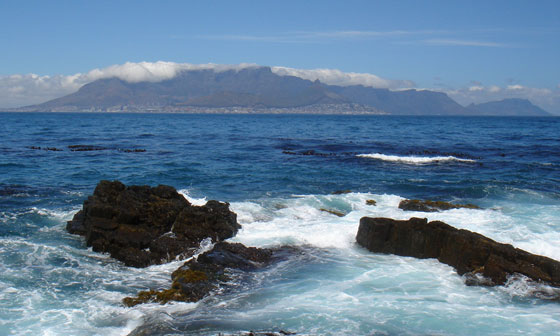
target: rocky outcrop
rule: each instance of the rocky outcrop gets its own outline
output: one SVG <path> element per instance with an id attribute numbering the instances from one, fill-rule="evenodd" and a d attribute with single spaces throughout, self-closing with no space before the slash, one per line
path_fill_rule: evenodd
<path id="1" fill-rule="evenodd" d="M 438 221 L 427 222 L 427 219 L 413 218 L 406 220 L 395 220 L 387 218 L 375 218 L 363 217 L 360 221 L 359 229 L 356 237 L 357 243 L 373 252 L 392 254 L 422 258 L 435 258 L 442 262 L 455 268 L 458 274 L 466 276 L 467 284 L 494 285 L 501 285 L 506 283 L 509 275 L 523 275 L 537 282 L 544 282 L 555 287 L 560 287 L 560 262 L 543 256 L 535 255 L 507 244 L 498 243 L 482 235 L 470 231 L 457 229 L 445 223 Z"/>
<path id="2" fill-rule="evenodd" d="M 481 209 L 477 206 L 472 204 L 455 204 L 443 201 L 420 200 L 415 199 L 411 200 L 404 200 L 400 202 L 398 207 L 403 210 L 408 211 L 433 212 L 437 212 L 442 210 L 446 210 L 462 208 L 473 209 Z"/>
<path id="3" fill-rule="evenodd" d="M 240 227 L 236 219 L 236 214 L 229 210 L 229 204 L 209 200 L 205 206 L 193 206 L 172 187 L 161 185 L 156 187 L 142 186 L 126 186 L 118 181 L 100 181 L 93 194 L 84 202 L 83 207 L 66 226 L 68 232 L 85 236 L 87 246 L 91 246 L 95 252 L 108 252 L 113 257 L 132 267 L 143 267 L 172 260 L 179 256 L 191 256 L 198 247 L 200 242 L 208 237 L 217 242 L 234 236 Z"/>
<path id="4" fill-rule="evenodd" d="M 150 302 L 158 302 L 164 304 L 171 301 L 197 302 L 218 288 L 219 283 L 226 283 L 229 279 L 228 271 L 234 270 L 247 272 L 256 270 L 269 264 L 273 259 L 273 249 L 261 249 L 253 247 L 247 247 L 238 243 L 219 242 L 210 250 L 189 261 L 172 273 L 172 283 L 171 288 L 158 291 L 154 290 L 142 291 L 135 297 L 128 297 L 123 300 L 124 305 L 131 307 L 138 304 Z"/>

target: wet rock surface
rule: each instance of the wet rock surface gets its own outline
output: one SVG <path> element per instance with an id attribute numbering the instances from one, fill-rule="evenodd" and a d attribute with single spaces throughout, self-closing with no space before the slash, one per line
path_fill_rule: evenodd
<path id="1" fill-rule="evenodd" d="M 443 201 L 421 200 L 414 199 L 412 200 L 404 200 L 400 202 L 398 207 L 403 210 L 406 211 L 435 212 L 447 210 L 463 208 L 472 209 L 481 209 L 477 206 L 472 204 L 456 204 L 448 202 Z"/>
<path id="2" fill-rule="evenodd" d="M 227 284 L 230 279 L 230 274 L 237 271 L 250 272 L 258 270 L 282 258 L 288 248 L 270 249 L 264 249 L 252 247 L 247 247 L 238 243 L 219 242 L 210 250 L 186 262 L 179 268 L 172 273 L 172 283 L 171 288 L 158 291 L 152 290 L 139 292 L 136 297 L 128 297 L 123 300 L 123 304 L 130 307 L 141 303 L 156 302 L 163 304 L 172 301 L 197 302 L 216 290 L 223 284 Z"/>
<path id="3" fill-rule="evenodd" d="M 413 218 L 406 220 L 397 220 L 386 218 L 376 218 L 362 217 L 356 238 L 358 244 L 374 252 L 421 258 L 436 258 L 441 262 L 454 267 L 459 275 L 465 275 L 467 285 L 504 285 L 510 276 L 524 276 L 538 283 L 545 283 L 551 286 L 560 287 L 560 262 L 547 257 L 537 255 L 515 248 L 511 245 L 499 243 L 484 236 L 467 230 L 457 229 L 445 223 L 438 221 L 427 222 L 427 219 Z"/>
<path id="4" fill-rule="evenodd" d="M 129 266 L 140 267 L 166 262 L 174 259 L 178 256 L 187 257 L 194 253 L 202 240 L 208 237 L 217 242 L 234 236 L 240 227 L 236 219 L 236 214 L 229 210 L 229 204 L 216 201 L 209 201 L 203 206 L 193 206 L 172 187 L 161 185 L 156 187 L 142 186 L 126 186 L 118 181 L 100 181 L 93 194 L 84 202 L 83 207 L 66 226 L 68 232 L 85 236 L 87 246 L 91 246 L 95 252 L 105 252 Z"/>

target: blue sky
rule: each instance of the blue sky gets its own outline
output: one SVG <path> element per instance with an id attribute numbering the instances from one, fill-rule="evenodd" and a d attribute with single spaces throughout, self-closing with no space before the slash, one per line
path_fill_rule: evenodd
<path id="1" fill-rule="evenodd" d="M 461 103 L 477 102 L 502 97 L 514 94 L 530 98 L 549 110 L 560 113 L 560 1 L 249 1 L 20 1 L 1 0 L 0 5 L 0 82 L 13 75 L 68 76 L 127 62 L 151 62 L 162 61 L 197 64 L 209 63 L 226 64 L 252 63 L 301 69 L 336 69 L 346 72 L 369 73 L 387 79 L 412 81 L 415 87 L 445 91 Z M 16 99 L 0 93 L 0 106 L 14 105 Z M 24 99 L 27 88 L 22 83 L 24 90 L 12 90 Z M 0 84 L 1 90 L 18 83 Z"/>

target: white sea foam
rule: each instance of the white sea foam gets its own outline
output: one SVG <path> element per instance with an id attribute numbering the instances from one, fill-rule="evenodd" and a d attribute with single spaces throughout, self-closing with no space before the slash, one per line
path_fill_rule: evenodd
<path id="1" fill-rule="evenodd" d="M 178 193 L 185 197 L 191 204 L 199 206 L 205 205 L 207 201 L 206 197 L 198 198 L 192 197 L 188 189 L 180 189 L 182 190 L 178 190 Z"/>
<path id="2" fill-rule="evenodd" d="M 391 162 L 396 162 L 408 164 L 416 164 L 414 165 L 425 164 L 443 162 L 452 161 L 465 162 L 472 163 L 477 161 L 475 160 L 458 158 L 454 156 L 435 156 L 431 157 L 417 156 L 405 156 L 389 155 L 378 153 L 371 154 L 357 154 L 358 157 L 368 158 Z"/>
<path id="3" fill-rule="evenodd" d="M 456 227 L 478 232 L 498 241 L 512 244 L 532 252 L 560 259 L 560 222 L 557 203 L 534 196 L 533 203 L 519 204 L 518 200 L 487 204 L 500 210 L 455 209 L 436 213 L 410 212 L 397 209 L 402 197 L 395 195 L 364 193 L 351 193 L 339 195 L 307 195 L 231 203 L 243 227 L 233 240 L 252 246 L 300 245 L 304 252 L 255 275 L 257 281 L 239 292 L 225 293 L 217 299 L 202 303 L 214 305 L 209 309 L 197 310 L 195 319 L 224 322 L 224 330 L 231 332 L 275 326 L 299 333 L 328 334 L 333 330 L 341 334 L 364 334 L 373 331 L 389 334 L 419 334 L 429 330 L 442 334 L 472 334 L 486 325 L 504 334 L 537 329 L 544 334 L 556 330 L 551 326 L 559 324 L 560 308 L 554 305 L 516 306 L 512 301 L 529 297 L 537 292 L 548 296 L 549 288 L 536 286 L 524 279 L 513 279 L 501 288 L 467 287 L 452 268 L 436 261 L 369 253 L 355 245 L 355 236 L 360 218 L 365 216 L 407 219 L 414 216 L 443 221 Z M 75 210 L 30 209 L 28 214 L 50 218 L 62 232 L 50 235 L 41 231 L 40 241 L 22 237 L 0 237 L 0 256 L 4 262 L 0 267 L 0 302 L 9 317 L 0 317 L 0 332 L 19 335 L 31 334 L 124 335 L 144 323 L 174 321 L 189 317 L 188 312 L 197 308 L 197 304 L 175 303 L 166 305 L 146 304 L 127 309 L 120 304 L 122 299 L 140 290 L 166 288 L 171 284 L 170 274 L 185 261 L 179 261 L 138 269 L 126 267 L 106 255 L 92 252 L 76 242 L 82 239 L 63 233 L 64 222 Z M 193 198 L 183 189 L 183 194 L 194 204 L 204 204 L 207 199 Z M 62 236 L 66 241 L 44 241 L 45 233 L 49 237 Z M 205 241 L 199 254 L 211 248 L 211 241 Z M 337 211 L 345 215 L 340 217 L 320 209 Z M 370 199 L 377 201 L 375 206 L 365 204 Z"/>
<path id="4" fill-rule="evenodd" d="M 443 221 L 453 226 L 480 233 L 500 242 L 513 244 L 530 252 L 560 259 L 560 220 L 556 215 L 560 209 L 558 205 L 526 204 L 517 206 L 511 209 L 508 203 L 494 204 L 501 210 L 491 209 L 455 209 L 433 213 L 405 211 L 398 208 L 398 204 L 403 198 L 395 195 L 359 193 L 351 193 L 340 195 L 300 195 L 285 199 L 272 199 L 256 202 L 235 202 L 231 204 L 232 210 L 236 212 L 242 228 L 234 240 L 256 246 L 291 244 L 310 245 L 320 247 L 353 248 L 360 218 L 365 216 L 404 219 L 417 217 Z M 368 199 L 377 200 L 377 206 L 366 205 Z M 343 213 L 342 218 L 320 209 Z"/>

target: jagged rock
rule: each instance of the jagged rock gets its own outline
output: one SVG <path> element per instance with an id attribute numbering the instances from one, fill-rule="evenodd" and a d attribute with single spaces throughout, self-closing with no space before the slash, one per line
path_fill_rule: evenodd
<path id="1" fill-rule="evenodd" d="M 211 200 L 205 206 L 193 206 L 172 187 L 161 185 L 156 187 L 142 186 L 126 186 L 118 181 L 100 181 L 93 194 L 84 202 L 83 207 L 66 226 L 68 232 L 85 236 L 87 246 L 92 246 L 93 250 L 99 252 L 109 252 L 113 258 L 123 261 L 127 266 L 142 267 L 160 263 L 174 259 L 178 256 L 191 256 L 203 239 L 209 237 L 215 242 L 232 237 L 240 227 L 236 220 L 236 214 L 229 210 L 229 204 Z"/>
<path id="2" fill-rule="evenodd" d="M 361 218 L 356 240 L 362 246 L 373 252 L 392 254 L 422 258 L 436 258 L 441 262 L 454 267 L 459 275 L 466 275 L 468 284 L 493 285 L 502 285 L 506 283 L 508 276 L 520 274 L 538 282 L 544 282 L 555 287 L 560 287 L 560 262 L 543 256 L 535 255 L 507 244 L 498 243 L 482 235 L 466 230 L 460 230 L 440 221 L 433 221 L 428 223 L 427 219 L 413 218 L 406 220 L 395 220 L 387 218 L 374 218 L 365 217 Z M 484 279 L 479 279 L 481 275 Z"/>
<path id="3" fill-rule="evenodd" d="M 211 250 L 200 255 L 195 259 L 191 259 L 172 273 L 172 283 L 171 288 L 159 291 L 151 290 L 141 292 L 135 297 L 128 297 L 123 300 L 123 304 L 130 307 L 138 304 L 150 302 L 157 302 L 164 304 L 170 301 L 176 301 L 195 302 L 200 300 L 217 288 L 220 282 L 224 282 L 228 280 L 227 270 L 253 271 L 268 265 L 273 258 L 273 250 L 248 247 L 238 243 L 218 242 Z"/>
<path id="4" fill-rule="evenodd" d="M 406 211 L 436 212 L 442 210 L 446 210 L 462 208 L 473 209 L 481 209 L 477 206 L 472 204 L 455 204 L 448 202 L 441 201 L 421 200 L 414 199 L 412 200 L 404 200 L 400 202 L 398 207 Z"/>

